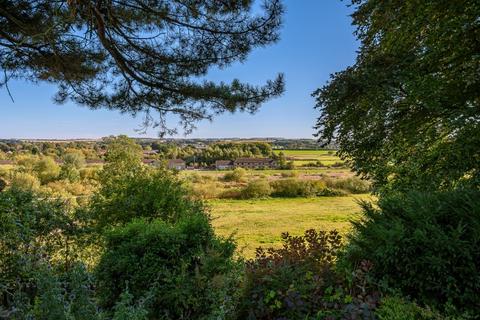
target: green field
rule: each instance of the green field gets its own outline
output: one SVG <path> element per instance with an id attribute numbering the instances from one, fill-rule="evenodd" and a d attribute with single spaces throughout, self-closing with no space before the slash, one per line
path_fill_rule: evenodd
<path id="1" fill-rule="evenodd" d="M 313 228 L 325 230 L 338 229 L 343 235 L 350 230 L 350 220 L 358 218 L 359 209 L 358 200 L 363 199 L 371 199 L 370 195 L 354 195 L 342 197 L 296 198 L 286 199 L 244 200 L 215 200 L 209 201 L 212 210 L 213 224 L 217 233 L 223 236 L 228 236 L 233 233 L 235 238 L 238 242 L 239 252 L 246 257 L 252 257 L 257 247 L 280 246 L 280 234 L 287 231 L 295 235 L 301 235 L 305 230 Z"/>
<path id="2" fill-rule="evenodd" d="M 295 165 L 298 166 L 307 165 L 310 163 L 315 163 L 317 160 L 328 166 L 338 162 L 343 162 L 337 155 L 336 157 L 336 152 L 332 150 L 293 150 L 287 149 L 285 150 L 275 150 L 276 154 L 283 152 L 287 158 L 293 159 Z"/>

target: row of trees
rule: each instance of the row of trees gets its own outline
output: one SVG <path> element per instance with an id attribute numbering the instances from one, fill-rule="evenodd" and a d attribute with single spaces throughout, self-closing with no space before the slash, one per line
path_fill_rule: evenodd
<path id="1" fill-rule="evenodd" d="M 244 157 L 275 157 L 271 144 L 264 142 L 216 142 L 202 148 L 192 145 L 187 145 L 183 146 L 173 143 L 145 143 L 140 141 L 139 145 L 146 151 L 155 151 L 159 152 L 145 155 L 146 158 L 161 159 L 174 159 L 178 158 L 183 159 L 188 163 L 201 163 L 205 165 L 212 165 L 216 160 L 233 159 Z M 72 142 L 64 143 L 42 142 L 4 142 L 0 143 L 0 159 L 13 159 L 19 155 L 31 155 L 46 156 L 61 160 L 68 154 L 77 153 L 83 154 L 83 157 L 90 160 L 99 160 L 105 158 L 106 146 L 112 138 L 108 137 L 96 142 Z"/>

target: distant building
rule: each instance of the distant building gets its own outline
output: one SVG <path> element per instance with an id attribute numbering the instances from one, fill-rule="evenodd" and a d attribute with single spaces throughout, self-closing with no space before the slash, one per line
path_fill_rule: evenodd
<path id="1" fill-rule="evenodd" d="M 225 170 L 232 169 L 234 166 L 234 162 L 230 160 L 218 160 L 216 161 L 215 162 L 215 168 L 218 170 Z"/>
<path id="2" fill-rule="evenodd" d="M 277 168 L 279 166 L 278 165 L 277 161 L 269 158 L 239 158 L 234 161 L 234 167 L 239 167 L 251 169 Z"/>
<path id="3" fill-rule="evenodd" d="M 186 164 L 184 160 L 180 159 L 170 159 L 167 164 L 167 166 L 169 169 L 182 170 L 186 169 Z"/>

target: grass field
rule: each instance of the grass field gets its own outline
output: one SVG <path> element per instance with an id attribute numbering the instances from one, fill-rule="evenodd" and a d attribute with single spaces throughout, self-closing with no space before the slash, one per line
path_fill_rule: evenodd
<path id="1" fill-rule="evenodd" d="M 215 200 L 209 201 L 212 210 L 213 222 L 216 231 L 219 235 L 226 236 L 233 234 L 238 243 L 240 254 L 248 258 L 253 257 L 256 248 L 260 246 L 267 247 L 273 246 L 277 248 L 280 244 L 280 234 L 287 231 L 294 235 L 301 235 L 305 230 L 313 228 L 325 230 L 338 229 L 343 235 L 350 230 L 350 220 L 358 218 L 360 209 L 357 201 L 363 199 L 371 199 L 370 195 L 354 195 L 342 197 L 296 198 L 288 199 L 242 200 Z"/>
<path id="2" fill-rule="evenodd" d="M 291 150 L 287 149 L 285 150 L 275 150 L 276 154 L 283 152 L 287 158 L 291 158 L 296 166 L 308 165 L 310 163 L 316 163 L 314 162 L 319 161 L 326 165 L 331 165 L 338 162 L 343 162 L 337 155 L 336 157 L 335 151 L 331 150 Z"/>

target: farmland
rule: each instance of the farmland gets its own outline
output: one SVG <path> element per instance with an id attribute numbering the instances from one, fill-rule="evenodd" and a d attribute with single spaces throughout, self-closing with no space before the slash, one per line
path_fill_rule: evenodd
<path id="1" fill-rule="evenodd" d="M 295 166 L 306 166 L 317 163 L 317 161 L 326 166 L 330 166 L 334 164 L 344 163 L 336 154 L 335 150 L 293 150 L 287 149 L 285 150 L 275 150 L 276 155 L 282 153 L 290 160 L 294 161 Z"/>

